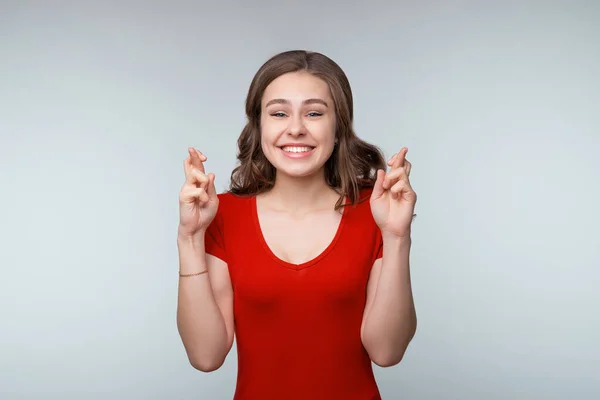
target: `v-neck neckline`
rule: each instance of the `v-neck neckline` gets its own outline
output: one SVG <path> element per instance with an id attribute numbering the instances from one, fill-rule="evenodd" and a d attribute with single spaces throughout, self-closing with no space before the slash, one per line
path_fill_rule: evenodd
<path id="1" fill-rule="evenodd" d="M 264 249 L 271 258 L 279 264 L 286 268 L 298 271 L 315 265 L 325 257 L 332 251 L 340 237 L 347 218 L 347 210 L 343 209 L 341 218 L 339 222 L 335 235 L 326 248 L 316 256 L 311 259 L 301 263 L 297 264 L 286 261 L 276 255 L 268 244 L 264 236 L 259 220 L 257 202 L 257 196 L 253 195 L 251 201 L 251 211 L 257 235 Z"/>

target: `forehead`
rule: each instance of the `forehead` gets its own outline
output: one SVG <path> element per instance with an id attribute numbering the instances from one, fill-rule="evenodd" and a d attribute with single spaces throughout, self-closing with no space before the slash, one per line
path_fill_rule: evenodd
<path id="1" fill-rule="evenodd" d="M 289 73 L 279 76 L 268 85 L 263 95 L 262 104 L 266 104 L 269 100 L 277 98 L 292 100 L 296 99 L 301 101 L 310 98 L 319 98 L 325 100 L 331 100 L 330 91 L 328 85 L 325 81 L 307 72 L 306 71 Z"/>

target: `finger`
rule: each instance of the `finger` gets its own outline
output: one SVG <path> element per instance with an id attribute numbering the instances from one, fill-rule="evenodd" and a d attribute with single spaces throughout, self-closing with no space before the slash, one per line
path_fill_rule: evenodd
<path id="1" fill-rule="evenodd" d="M 404 168 L 406 172 L 407 177 L 409 177 L 411 172 L 412 164 L 407 160 L 405 160 L 405 164 Z"/>
<path id="2" fill-rule="evenodd" d="M 401 149 L 401 150 L 397 155 L 394 161 L 392 168 L 398 168 L 404 166 L 405 156 L 408 151 L 409 150 L 405 147 Z"/>
<path id="3" fill-rule="evenodd" d="M 194 162 L 192 158 L 191 153 L 189 156 L 185 158 L 184 163 L 184 173 L 187 175 L 191 169 L 196 168 L 198 167 L 194 167 Z"/>
<path id="4" fill-rule="evenodd" d="M 206 188 L 207 183 L 208 185 L 209 180 L 206 174 L 205 174 L 201 171 L 195 168 L 192 168 L 186 176 L 186 183 L 194 185 L 197 187 L 202 187 Z"/>
<path id="5" fill-rule="evenodd" d="M 386 174 L 384 179 L 383 186 L 386 190 L 390 188 L 398 181 L 402 179 L 403 179 L 406 174 L 406 172 L 404 168 L 395 168 L 397 169 L 392 169 L 388 172 Z"/>
<path id="6" fill-rule="evenodd" d="M 191 187 L 189 188 L 184 188 L 181 192 L 180 197 L 180 201 L 184 203 L 194 203 L 198 201 L 206 195 L 206 191 L 202 188 Z M 205 201 L 207 201 L 205 197 Z"/>
<path id="7" fill-rule="evenodd" d="M 213 173 L 209 173 L 208 176 L 209 182 L 208 180 L 207 189 L 207 193 L 210 199 L 214 199 L 217 195 L 215 186 L 214 181 L 215 183 L 215 176 Z"/>
<path id="8" fill-rule="evenodd" d="M 189 156 L 184 159 L 184 172 L 186 177 L 192 167 L 191 162 L 191 157 Z"/>
<path id="9" fill-rule="evenodd" d="M 398 199 L 399 195 L 402 191 L 404 187 L 404 182 L 402 181 L 397 181 L 390 189 L 390 194 L 393 200 L 394 199 Z"/>
<path id="10" fill-rule="evenodd" d="M 202 204 L 204 204 L 209 201 L 208 195 L 203 188 L 199 188 L 193 187 L 194 188 L 185 189 L 181 191 L 180 198 L 180 202 L 185 203 L 194 203 L 198 201 Z"/>
<path id="11" fill-rule="evenodd" d="M 407 180 L 401 180 L 394 184 L 390 190 L 391 195 L 393 199 L 397 199 L 402 197 L 408 200 L 416 199 L 416 194 Z"/>
<path id="12" fill-rule="evenodd" d="M 203 153 L 198 150 L 194 148 L 194 149 L 196 153 L 199 157 L 202 162 L 205 162 L 207 160 L 207 156 L 203 154 Z"/>
<path id="13" fill-rule="evenodd" d="M 385 171 L 381 169 L 380 168 L 377 172 L 376 179 L 371 196 L 371 200 L 377 199 L 383 195 L 384 191 L 383 185 L 383 181 L 385 176 Z"/>
<path id="14" fill-rule="evenodd" d="M 387 165 L 391 167 L 393 164 L 396 158 L 398 153 L 395 153 L 391 158 L 387 161 Z"/>
<path id="15" fill-rule="evenodd" d="M 197 191 L 198 195 L 197 196 L 201 203 L 203 204 L 208 202 L 209 201 L 209 197 L 205 189 L 203 188 L 198 188 Z"/>
<path id="16" fill-rule="evenodd" d="M 191 161 L 192 166 L 196 168 L 197 168 L 203 172 L 205 172 L 203 162 L 207 160 L 207 157 L 205 156 L 195 148 L 189 148 L 188 151 L 190 155 Z"/>

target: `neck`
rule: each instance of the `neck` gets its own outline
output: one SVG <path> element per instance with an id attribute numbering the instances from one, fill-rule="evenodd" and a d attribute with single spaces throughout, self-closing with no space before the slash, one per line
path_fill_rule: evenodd
<path id="1" fill-rule="evenodd" d="M 277 173 L 274 186 L 270 191 L 264 194 L 264 198 L 271 208 L 295 214 L 301 214 L 312 211 L 332 208 L 339 197 L 339 195 L 335 190 L 328 186 L 324 178 L 324 172 L 322 171 L 314 176 L 300 177 L 291 177 Z"/>

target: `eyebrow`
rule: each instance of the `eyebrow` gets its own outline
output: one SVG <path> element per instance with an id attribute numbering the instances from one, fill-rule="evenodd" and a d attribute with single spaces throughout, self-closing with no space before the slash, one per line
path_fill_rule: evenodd
<path id="1" fill-rule="evenodd" d="M 304 106 L 305 105 L 310 104 L 321 104 L 325 106 L 325 107 L 329 107 L 328 106 L 327 102 L 321 99 L 316 98 L 312 98 L 303 101 Z M 273 104 L 283 104 L 287 105 L 291 104 L 289 100 L 283 99 L 272 99 L 264 106 L 267 107 Z"/>

